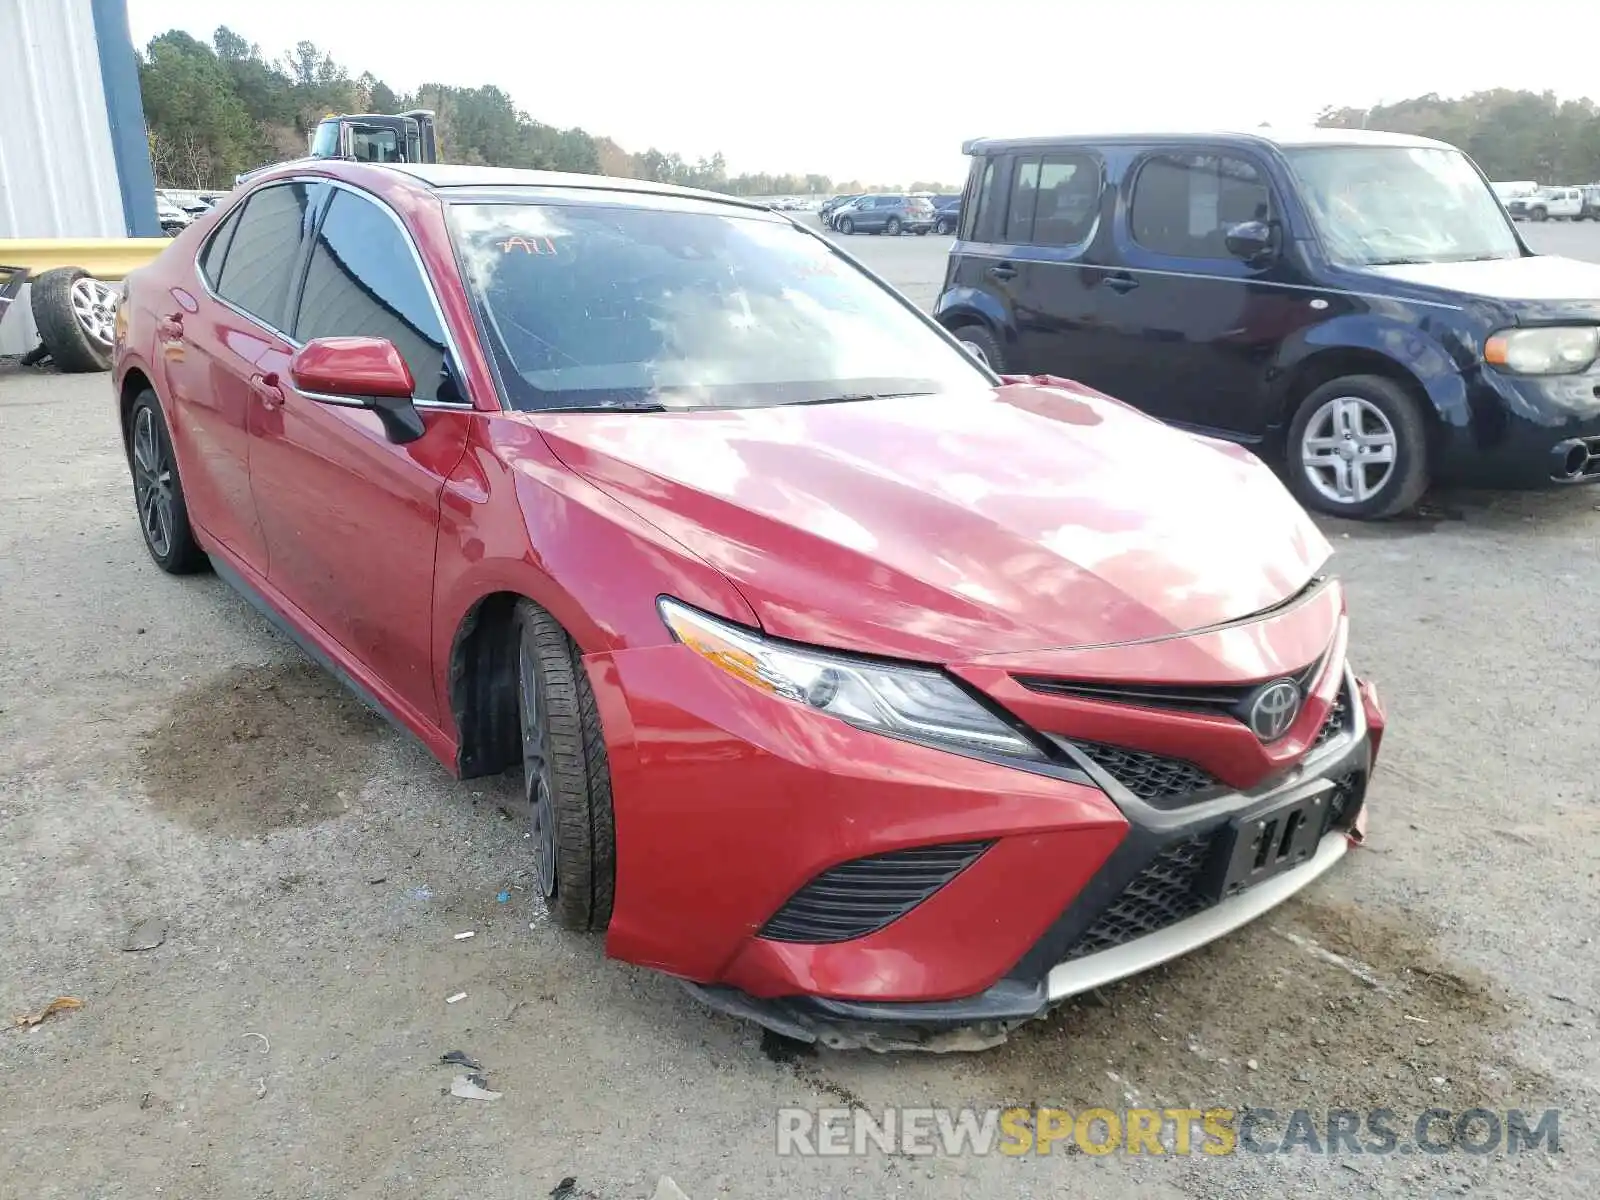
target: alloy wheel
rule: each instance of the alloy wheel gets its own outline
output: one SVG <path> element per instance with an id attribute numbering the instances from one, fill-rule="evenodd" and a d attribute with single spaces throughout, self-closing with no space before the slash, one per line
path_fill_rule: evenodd
<path id="1" fill-rule="evenodd" d="M 147 406 L 140 408 L 135 420 L 132 443 L 136 498 L 142 529 L 152 552 L 158 558 L 164 558 L 170 553 L 173 543 L 173 486 L 172 467 L 167 454 L 164 440 L 158 433 L 151 408 Z"/>
<path id="2" fill-rule="evenodd" d="M 546 901 L 554 895 L 556 884 L 555 823 L 552 771 L 548 726 L 540 701 L 538 678 L 530 638 L 523 637 L 519 652 L 519 711 L 523 754 L 525 798 L 528 804 L 536 883 Z"/>
<path id="3" fill-rule="evenodd" d="M 113 345 L 117 304 L 117 293 L 101 281 L 88 277 L 81 277 L 71 284 L 69 295 L 74 317 L 87 335 L 99 344 L 108 347 Z"/>
<path id="4" fill-rule="evenodd" d="M 1357 396 L 1332 397 L 1312 414 L 1301 440 L 1301 459 L 1307 480 L 1320 495 L 1338 505 L 1362 504 L 1378 494 L 1390 481 L 1396 468 L 1398 437 L 1388 417 L 1373 402 Z"/>

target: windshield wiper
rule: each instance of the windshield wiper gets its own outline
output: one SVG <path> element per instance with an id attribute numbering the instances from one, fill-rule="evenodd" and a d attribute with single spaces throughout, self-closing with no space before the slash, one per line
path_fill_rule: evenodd
<path id="1" fill-rule="evenodd" d="M 913 391 L 894 393 L 874 393 L 866 392 L 835 395 L 788 402 L 785 406 L 795 406 L 829 404 L 916 396 L 931 395 L 936 393 L 924 391 Z"/>
<path id="2" fill-rule="evenodd" d="M 1368 260 L 1364 265 L 1369 266 L 1413 265 L 1425 264 L 1428 260 L 1411 257 L 1393 257 L 1388 258 Z"/>
<path id="3" fill-rule="evenodd" d="M 535 410 L 550 413 L 612 413 L 663 412 L 668 411 L 667 406 L 654 402 L 630 402 L 621 404 L 607 404 L 579 406 L 560 406 Z"/>

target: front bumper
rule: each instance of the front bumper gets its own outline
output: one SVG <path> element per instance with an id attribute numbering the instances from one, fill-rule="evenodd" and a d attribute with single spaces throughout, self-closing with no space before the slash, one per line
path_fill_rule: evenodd
<path id="1" fill-rule="evenodd" d="M 1132 974 L 1219 937 L 1304 887 L 1332 866 L 1360 832 L 1364 793 L 1384 724 L 1375 695 L 1343 666 L 1330 665 L 1279 765 L 1251 777 L 1225 759 L 1211 763 L 1214 785 L 1182 805 L 1147 804 L 1099 769 L 1018 769 L 871 734 L 746 687 L 680 645 L 596 655 L 587 660 L 610 750 L 617 837 L 617 890 L 607 949 L 612 956 L 675 974 L 708 1003 L 794 1037 L 841 1046 L 938 1046 L 996 1038 L 1080 991 Z M 924 849 L 979 848 L 953 875 L 889 919 L 839 941 L 807 936 L 793 902 L 837 867 Z M 1228 854 L 1236 821 L 1313 793 L 1330 801 L 1310 859 L 1228 898 L 1200 903 L 1202 873 Z M 1176 853 L 1195 871 L 1192 894 L 1161 920 L 1109 935 L 1126 898 Z M 1295 622 L 1326 631 L 1326 615 L 1306 605 L 1276 623 L 1269 637 L 1284 641 Z M 1346 699 L 1334 737 L 1320 731 L 1333 721 L 1337 688 Z M 1330 664 L 1343 664 L 1343 633 L 1330 652 Z"/>
<path id="2" fill-rule="evenodd" d="M 1309 756 L 1301 766 L 1267 787 L 1212 799 L 1184 816 L 1154 828 L 1137 804 L 1129 804 L 1130 833 L 1079 893 L 1002 979 L 977 994 L 939 1001 L 894 1003 L 845 1000 L 809 995 L 756 998 L 729 986 L 686 985 L 709 1006 L 756 1022 L 793 1039 L 818 1042 L 839 1049 L 862 1048 L 884 1051 L 979 1049 L 1002 1042 L 1013 1028 L 1043 1016 L 1071 997 L 1151 969 L 1223 937 L 1279 905 L 1332 869 L 1352 845 L 1360 845 L 1365 833 L 1365 792 L 1383 731 L 1384 715 L 1373 689 L 1349 673 L 1347 685 L 1358 698 L 1347 733 Z M 1083 955 L 1073 953 L 1106 925 L 1106 917 L 1174 847 L 1225 837 L 1234 819 L 1277 806 L 1287 798 L 1353 779 L 1348 800 L 1318 839 L 1315 853 L 1304 863 L 1139 936 Z"/>
<path id="3" fill-rule="evenodd" d="M 1509 376 L 1485 365 L 1460 376 L 1460 403 L 1451 405 L 1433 455 L 1433 473 L 1438 482 L 1473 487 L 1536 489 L 1600 482 L 1600 366 L 1578 375 L 1531 377 Z"/>

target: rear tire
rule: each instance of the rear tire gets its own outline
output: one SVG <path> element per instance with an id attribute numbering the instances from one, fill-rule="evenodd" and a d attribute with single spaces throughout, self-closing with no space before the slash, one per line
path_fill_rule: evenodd
<path id="1" fill-rule="evenodd" d="M 129 415 L 127 450 L 141 532 L 150 556 L 165 573 L 176 575 L 193 574 L 205 568 L 210 562 L 193 535 L 167 425 L 156 392 L 147 388 L 136 397 Z"/>
<path id="2" fill-rule="evenodd" d="M 517 604 L 514 624 L 517 652 L 519 722 L 523 754 L 525 796 L 529 803 L 536 880 L 552 918 L 563 928 L 579 931 L 604 930 L 611 919 L 615 881 L 615 839 L 608 757 L 594 696 L 576 644 L 546 610 L 525 599 Z"/>
<path id="3" fill-rule="evenodd" d="M 987 328 L 981 325 L 965 325 L 952 331 L 953 336 L 971 353 L 997 374 L 1005 372 L 1004 353 L 999 342 Z"/>
<path id="4" fill-rule="evenodd" d="M 883 231 L 886 235 L 893 236 L 900 236 L 902 229 L 901 223 L 898 218 L 890 217 L 886 223 Z"/>
<path id="5" fill-rule="evenodd" d="M 31 310 L 40 338 L 58 369 L 64 373 L 83 373 L 104 371 L 110 368 L 114 333 L 115 305 L 109 298 L 110 289 L 79 267 L 65 267 L 45 271 L 31 282 Z"/>
<path id="6" fill-rule="evenodd" d="M 1357 374 L 1335 379 L 1313 390 L 1301 403 L 1289 427 L 1287 465 L 1291 489 L 1304 506 L 1327 514 L 1355 520 L 1387 519 L 1407 511 L 1421 499 L 1428 487 L 1427 432 L 1421 405 L 1404 387 L 1386 377 Z"/>

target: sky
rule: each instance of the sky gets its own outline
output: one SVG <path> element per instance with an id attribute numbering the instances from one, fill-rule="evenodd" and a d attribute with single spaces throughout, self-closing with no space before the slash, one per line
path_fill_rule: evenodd
<path id="1" fill-rule="evenodd" d="M 1364 107 L 1434 92 L 1447 97 L 1500 86 L 1600 98 L 1594 47 L 1600 40 L 1600 7 L 1559 0 L 1542 20 L 1524 26 L 1503 3 L 1421 0 L 973 0 L 524 0 L 211 0 L 175 5 L 168 0 L 126 0 L 136 46 L 174 26 L 205 40 L 224 23 L 274 57 L 301 39 L 313 40 L 355 75 L 368 69 L 399 92 L 430 82 L 464 86 L 495 84 L 537 121 L 611 137 L 630 152 L 653 146 L 693 159 L 721 150 L 731 171 L 814 172 L 871 183 L 958 182 L 966 175 L 961 141 L 978 136 L 1305 125 L 1326 105 Z"/>

